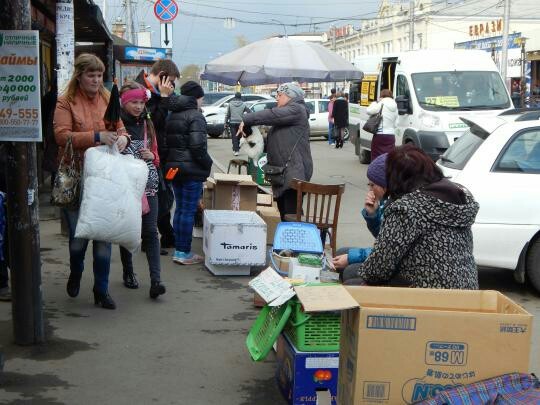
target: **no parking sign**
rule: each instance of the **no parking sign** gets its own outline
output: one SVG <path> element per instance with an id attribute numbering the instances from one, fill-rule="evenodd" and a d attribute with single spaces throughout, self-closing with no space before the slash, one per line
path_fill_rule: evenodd
<path id="1" fill-rule="evenodd" d="M 161 22 L 165 23 L 172 22 L 176 17 L 179 11 L 179 7 L 175 0 L 157 0 L 154 6 L 154 14 Z"/>

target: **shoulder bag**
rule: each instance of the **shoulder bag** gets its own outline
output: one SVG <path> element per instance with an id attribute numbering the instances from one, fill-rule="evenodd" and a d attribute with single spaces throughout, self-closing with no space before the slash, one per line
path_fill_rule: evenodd
<path id="1" fill-rule="evenodd" d="M 362 128 L 366 131 L 373 134 L 373 135 L 377 134 L 379 127 L 383 117 L 382 116 L 382 111 L 384 104 L 381 103 L 381 107 L 379 112 L 375 114 L 370 116 L 363 126 Z"/>
<path id="2" fill-rule="evenodd" d="M 267 164 L 261 168 L 265 175 L 266 180 L 270 182 L 272 186 L 277 187 L 282 187 L 285 183 L 285 173 L 293 153 L 297 146 L 300 140 L 300 136 L 299 136 L 284 166 L 278 166 Z"/>
<path id="3" fill-rule="evenodd" d="M 60 162 L 51 193 L 51 204 L 63 208 L 78 208 L 80 203 L 81 164 L 73 150 L 72 141 L 72 136 L 70 136 L 67 141 L 62 158 Z"/>

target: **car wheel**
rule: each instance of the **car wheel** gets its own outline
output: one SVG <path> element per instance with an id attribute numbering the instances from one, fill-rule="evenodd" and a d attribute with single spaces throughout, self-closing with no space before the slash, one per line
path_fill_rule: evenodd
<path id="1" fill-rule="evenodd" d="M 212 138 L 218 138 L 222 135 L 221 134 L 209 133 L 208 135 Z"/>
<path id="2" fill-rule="evenodd" d="M 371 153 L 369 150 L 365 149 L 360 146 L 359 151 L 359 155 L 358 153 L 360 163 L 365 164 L 369 164 L 371 161 Z"/>
<path id="3" fill-rule="evenodd" d="M 540 293 L 540 238 L 537 238 L 531 245 L 527 254 L 526 269 L 527 275 L 531 283 L 536 290 Z"/>

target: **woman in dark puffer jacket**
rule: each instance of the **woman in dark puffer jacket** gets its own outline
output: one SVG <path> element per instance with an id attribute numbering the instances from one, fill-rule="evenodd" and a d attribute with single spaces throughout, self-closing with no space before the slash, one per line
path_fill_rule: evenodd
<path id="1" fill-rule="evenodd" d="M 167 138 L 167 162 L 166 169 L 179 169 L 172 180 L 176 204 L 173 225 L 175 236 L 175 252 L 172 260 L 177 263 L 187 265 L 203 262 L 203 257 L 191 251 L 192 234 L 195 216 L 202 191 L 203 183 L 210 174 L 213 161 L 207 151 L 207 134 L 206 121 L 200 110 L 204 95 L 203 89 L 196 82 L 188 81 L 181 88 L 181 94 L 188 97 L 172 98 L 168 107 L 171 112 L 166 126 Z"/>

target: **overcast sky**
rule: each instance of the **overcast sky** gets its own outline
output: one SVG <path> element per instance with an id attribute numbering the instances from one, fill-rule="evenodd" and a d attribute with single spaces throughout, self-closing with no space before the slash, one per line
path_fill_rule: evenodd
<path id="1" fill-rule="evenodd" d="M 345 20 L 351 17 L 362 18 L 373 17 L 378 8 L 379 0 L 242 0 L 192 0 L 179 2 L 180 11 L 173 23 L 173 60 L 180 66 L 194 63 L 202 66 L 213 59 L 236 48 L 236 37 L 242 35 L 251 43 L 274 34 L 284 34 L 285 30 L 289 34 L 313 31 L 326 31 L 333 24 L 339 27 L 349 23 L 356 27 L 360 25 L 360 20 Z M 152 27 L 153 46 L 160 47 L 160 31 L 158 21 L 153 12 L 154 0 L 133 0 L 136 13 L 136 20 L 143 21 Z M 125 19 L 125 11 L 120 0 L 105 0 L 107 4 L 105 11 L 105 18 L 109 26 L 119 15 Z M 235 28 L 225 28 L 226 20 L 207 18 L 207 17 L 230 18 L 235 19 Z M 298 27 L 290 26 L 283 27 L 280 23 L 288 25 L 306 24 Z M 103 9 L 103 0 L 94 0 Z M 270 23 L 277 25 L 263 25 Z"/>

